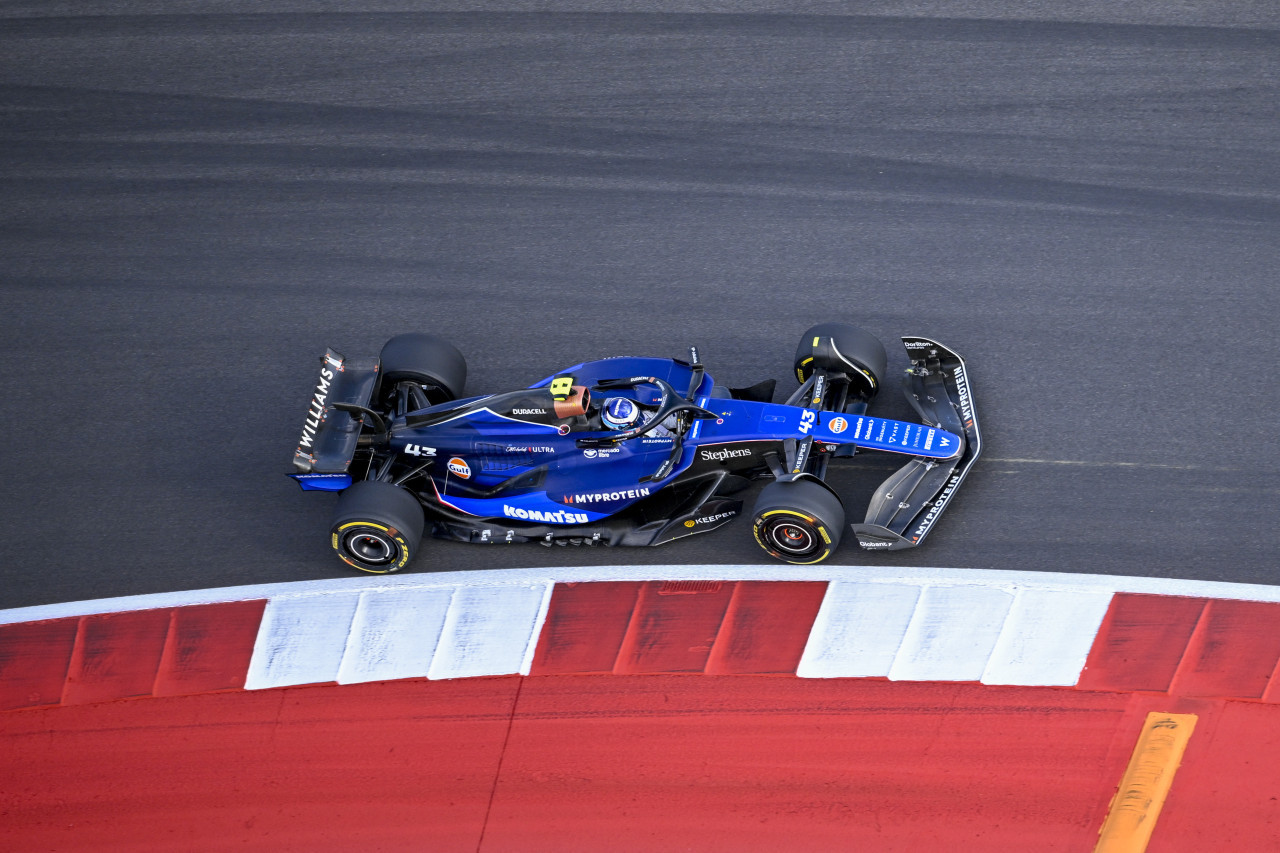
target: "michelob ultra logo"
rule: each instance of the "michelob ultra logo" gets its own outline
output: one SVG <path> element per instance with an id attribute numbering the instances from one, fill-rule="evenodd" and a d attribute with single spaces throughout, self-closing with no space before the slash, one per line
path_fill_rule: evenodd
<path id="1" fill-rule="evenodd" d="M 450 472 L 463 479 L 469 479 L 471 475 L 471 470 L 468 464 L 462 459 L 458 457 L 453 457 L 447 462 L 447 467 Z"/>

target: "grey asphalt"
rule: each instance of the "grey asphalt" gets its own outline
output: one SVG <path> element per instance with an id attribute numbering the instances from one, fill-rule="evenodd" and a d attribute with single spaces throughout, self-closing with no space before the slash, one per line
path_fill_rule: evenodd
<path id="1" fill-rule="evenodd" d="M 1270 3 L 890 3 L 793 3 L 784 14 L 744 3 L 647 2 L 624 14 L 598 3 L 452 4 L 449 13 L 409 4 L 170 2 L 4 2 L 0 11 L 0 394 L 9 433 L 1 448 L 0 607 L 192 588 L 348 576 L 326 543 L 332 496 L 302 493 L 285 477 L 323 348 L 373 355 L 389 335 L 418 329 L 447 335 L 468 355 L 475 394 L 521 386 L 584 358 L 621 354 L 679 356 L 695 343 L 715 377 L 731 385 L 787 377 L 798 334 L 817 321 L 848 319 L 887 339 L 919 333 L 945 341 L 968 359 L 987 444 L 984 458 L 922 549 L 865 555 L 847 540 L 836 562 L 1130 574 L 1266 583 L 1280 582 L 1276 269 L 1280 269 L 1280 12 Z M 427 544 L 411 571 L 628 563 L 757 563 L 766 561 L 743 522 L 655 550 Z M 833 476 L 854 516 L 892 461 L 867 454 L 864 468 Z M 892 391 L 880 401 L 883 415 L 908 417 L 907 405 Z M 891 370 L 907 362 L 893 344 Z"/>

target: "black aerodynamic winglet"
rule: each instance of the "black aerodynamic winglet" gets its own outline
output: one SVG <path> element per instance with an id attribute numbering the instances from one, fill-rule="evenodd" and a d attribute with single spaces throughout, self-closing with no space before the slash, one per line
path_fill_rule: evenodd
<path id="1" fill-rule="evenodd" d="M 909 401 L 925 423 L 964 436 L 965 450 L 955 459 L 940 461 L 916 457 L 882 483 L 872 498 L 864 523 L 851 526 L 862 548 L 869 550 L 895 550 L 917 546 L 924 540 L 948 505 L 981 452 L 981 436 L 965 362 L 959 355 L 940 343 L 922 337 L 902 337 L 911 362 L 904 389 Z"/>

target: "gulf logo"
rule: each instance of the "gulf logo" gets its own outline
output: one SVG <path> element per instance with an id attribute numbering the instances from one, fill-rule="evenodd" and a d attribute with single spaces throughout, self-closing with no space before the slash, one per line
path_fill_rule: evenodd
<path id="1" fill-rule="evenodd" d="M 844 432 L 848 427 L 848 421 L 842 417 L 835 417 L 829 422 L 828 427 L 832 433 L 838 434 Z"/>
<path id="2" fill-rule="evenodd" d="M 447 464 L 448 471 L 463 479 L 469 479 L 471 475 L 471 470 L 468 464 L 462 459 L 458 457 L 452 457 Z"/>

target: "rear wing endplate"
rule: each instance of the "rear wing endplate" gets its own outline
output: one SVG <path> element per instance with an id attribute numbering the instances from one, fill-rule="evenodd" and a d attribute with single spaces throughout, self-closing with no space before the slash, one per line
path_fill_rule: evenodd
<path id="1" fill-rule="evenodd" d="M 958 457 L 941 461 L 917 456 L 881 484 L 872 498 L 864 523 L 851 525 L 861 547 L 868 550 L 896 550 L 917 546 L 923 541 L 950 502 L 981 452 L 981 436 L 965 362 L 959 355 L 940 343 L 922 337 L 902 337 L 912 365 L 903 387 L 909 401 L 926 424 L 964 437 L 965 448 Z"/>
<path id="2" fill-rule="evenodd" d="M 330 348 L 322 359 L 318 382 L 311 397 L 299 442 L 293 458 L 293 466 L 299 474 L 345 474 L 353 459 L 363 424 L 359 414 L 334 408 L 336 403 L 367 407 L 373 395 L 378 376 L 379 363 L 378 358 L 348 359 Z"/>

